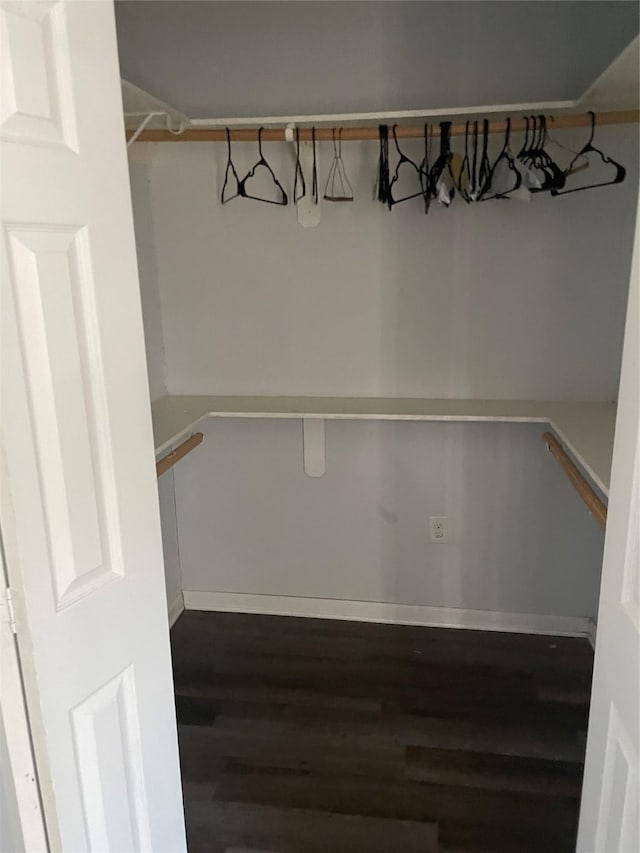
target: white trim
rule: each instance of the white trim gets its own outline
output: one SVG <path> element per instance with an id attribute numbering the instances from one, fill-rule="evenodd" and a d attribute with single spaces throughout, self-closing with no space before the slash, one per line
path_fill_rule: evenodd
<path id="1" fill-rule="evenodd" d="M 185 610 L 185 604 L 183 595 L 180 591 L 168 605 L 169 628 L 172 628 L 179 617 Z"/>
<path id="2" fill-rule="evenodd" d="M 419 119 L 501 114 L 510 115 L 521 113 L 545 113 L 574 110 L 579 103 L 578 99 L 568 100 L 516 103 L 495 105 L 477 105 L 431 109 L 326 114 L 265 116 L 255 117 L 231 117 L 192 119 L 189 126 L 196 128 L 236 127 L 253 125 L 294 124 L 306 123 L 313 124 L 331 124 L 351 122 L 362 122 Z"/>
<path id="3" fill-rule="evenodd" d="M 372 111 L 327 114 L 302 114 L 294 115 L 191 118 L 147 91 L 125 79 L 121 78 L 125 117 L 134 117 L 158 111 L 189 127 L 196 128 L 236 127 L 260 125 L 332 124 L 350 122 L 364 122 L 392 120 L 433 119 L 448 117 L 504 114 L 509 115 L 520 113 L 545 113 L 575 110 L 581 99 L 558 100 L 490 105 L 477 105 L 431 109 L 426 108 L 410 110 Z"/>
<path id="4" fill-rule="evenodd" d="M 185 610 L 219 611 L 293 616 L 440 627 L 462 628 L 506 632 L 585 637 L 589 635 L 590 621 L 588 617 L 561 616 L 517 613 L 361 601 L 255 594 L 184 590 L 183 594 Z"/>
<path id="5" fill-rule="evenodd" d="M 611 462 L 616 414 L 616 404 L 607 402 L 437 399 L 403 398 L 245 397 L 190 395 L 166 395 L 152 404 L 156 456 L 191 432 L 201 428 L 207 418 L 241 418 L 390 420 L 459 422 L 547 423 L 604 495 L 608 495 Z"/>
<path id="6" fill-rule="evenodd" d="M 13 815 L 11 802 L 7 813 L 2 816 L 7 822 L 7 834 L 19 833 L 20 837 L 14 839 L 16 844 L 22 843 L 23 849 L 32 853 L 45 853 L 49 849 L 40 796 L 39 783 L 33 751 L 31 731 L 26 704 L 21 666 L 15 634 L 15 624 L 9 616 L 8 601 L 4 591 L 9 592 L 3 548 L 0 542 L 0 580 L 1 584 L 0 601 L 0 725 L 3 729 L 6 742 L 6 765 L 0 769 L 0 786 L 4 781 L 1 776 L 5 774 L 12 779 L 17 814 Z"/>
<path id="7" fill-rule="evenodd" d="M 125 122 L 127 118 L 138 119 L 143 116 L 150 114 L 155 118 L 163 118 L 163 126 L 168 126 L 167 121 L 173 121 L 176 125 L 185 127 L 190 124 L 190 117 L 136 85 L 121 77 L 121 89 Z"/>
<path id="8" fill-rule="evenodd" d="M 325 446 L 325 424 L 324 419 L 312 419 L 302 418 L 303 432 L 303 449 L 304 471 L 309 477 L 316 478 L 322 477 L 326 471 Z"/>

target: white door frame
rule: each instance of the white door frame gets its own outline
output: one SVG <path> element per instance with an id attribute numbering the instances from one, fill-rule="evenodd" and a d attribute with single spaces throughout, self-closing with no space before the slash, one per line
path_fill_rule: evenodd
<path id="1" fill-rule="evenodd" d="M 640 528 L 640 301 L 640 222 L 637 217 L 628 302 L 612 469 L 611 486 L 604 552 L 585 767 L 577 845 L 578 853 L 636 853 L 640 848 L 639 771 L 640 735 Z"/>
<path id="2" fill-rule="evenodd" d="M 17 813 L 13 831 L 21 835 L 13 841 L 21 844 L 11 853 L 45 853 L 49 850 L 41 804 L 39 787 L 33 752 L 17 644 L 11 601 L 7 594 L 9 587 L 0 530 L 0 580 L 2 587 L 0 594 L 0 723 L 3 727 L 7 750 L 8 767 L 13 783 Z"/>

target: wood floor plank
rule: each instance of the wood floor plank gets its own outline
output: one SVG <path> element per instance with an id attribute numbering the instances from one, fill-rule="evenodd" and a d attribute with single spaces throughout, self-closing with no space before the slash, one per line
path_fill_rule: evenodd
<path id="1" fill-rule="evenodd" d="M 574 847 L 585 744 L 589 691 L 593 657 L 587 640 L 255 615 L 185 612 L 171 632 L 181 762 L 190 853 L 316 853 L 439 850 L 443 853 L 569 853 Z"/>
<path id="2" fill-rule="evenodd" d="M 213 681 L 194 681 L 181 679 L 180 683 L 176 685 L 176 693 L 180 695 L 207 698 L 220 703 L 221 708 L 225 702 L 240 703 L 253 703 L 257 704 L 295 707 L 300 705 L 320 709 L 348 709 L 380 713 L 382 709 L 381 699 L 352 696 L 335 691 L 325 691 L 306 689 L 302 687 L 282 688 L 272 684 L 262 685 L 253 680 L 243 684 L 236 683 L 231 685 L 223 683 L 215 674 Z"/>
<path id="3" fill-rule="evenodd" d="M 405 778 L 413 780 L 455 786 L 478 788 L 499 791 L 527 792 L 544 797 L 567 797 L 576 799 L 580 798 L 583 766 L 577 762 L 562 762 L 508 755 L 417 747 L 407 747 Z"/>
<path id="4" fill-rule="evenodd" d="M 269 847 L 281 853 L 388 853 L 396 849 L 408 853 L 438 853 L 437 828 L 434 824 L 395 820 L 292 808 L 277 808 L 243 803 L 223 802 L 191 801 L 186 808 L 189 853 L 208 852 L 214 843 L 262 849 Z"/>
<path id="5" fill-rule="evenodd" d="M 218 801 L 240 801 L 283 808 L 289 807 L 338 813 L 382 817 L 386 819 L 433 822 L 476 821 L 493 826 L 534 829 L 541 823 L 560 834 L 570 831 L 573 824 L 572 810 L 567 807 L 567 801 L 518 792 L 467 789 L 441 784 L 417 783 L 399 780 L 382 780 L 363 777 L 328 777 L 296 773 L 281 774 L 270 768 L 257 773 L 249 764 L 245 767 L 223 772 L 216 784 L 215 796 Z"/>
<path id="6" fill-rule="evenodd" d="M 489 722 L 436 716 L 365 714 L 354 712 L 308 711 L 298 708 L 293 710 L 279 706 L 257 706 L 244 704 L 234 712 L 218 714 L 214 725 L 202 734 L 202 749 L 214 752 L 224 744 L 245 754 L 256 748 L 262 749 L 265 743 L 281 748 L 324 750 L 342 749 L 347 745 L 355 754 L 404 749 L 409 746 L 418 746 L 517 756 L 554 761 L 581 762 L 584 751 L 584 732 L 574 728 L 550 726 L 544 721 L 526 724 L 496 719 Z"/>

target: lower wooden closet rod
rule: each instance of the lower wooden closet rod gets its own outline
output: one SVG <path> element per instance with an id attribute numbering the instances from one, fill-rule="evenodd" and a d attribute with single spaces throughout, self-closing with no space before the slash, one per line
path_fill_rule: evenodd
<path id="1" fill-rule="evenodd" d="M 157 461 L 156 466 L 157 477 L 159 477 L 171 468 L 186 455 L 203 441 L 203 433 L 197 432 L 192 435 L 173 450 Z"/>
<path id="2" fill-rule="evenodd" d="M 217 141 L 222 142 L 227 140 L 226 128 L 206 128 L 200 127 L 186 129 L 180 134 L 164 130 L 146 129 L 139 134 L 137 141 Z M 546 117 L 549 130 L 574 128 L 591 127 L 591 115 L 586 114 L 564 114 Z M 640 122 L 640 111 L 636 110 L 607 112 L 595 114 L 596 127 L 605 125 L 635 123 Z M 379 140 L 379 130 L 377 125 L 360 127 L 340 127 L 342 141 L 369 140 Z M 231 141 L 257 141 L 259 127 L 230 129 Z M 424 138 L 424 123 L 419 126 L 398 125 L 396 134 L 399 139 L 416 138 Z M 263 141 L 285 141 L 285 128 L 265 127 L 262 134 Z M 337 128 L 323 126 L 315 128 L 315 137 L 317 141 L 331 141 Z M 504 134 L 507 128 L 505 120 L 490 121 L 489 132 Z M 440 136 L 439 123 L 440 117 L 426 118 L 434 138 Z M 511 126 L 512 132 L 525 132 L 527 122 L 523 119 L 512 119 Z M 312 141 L 312 129 L 309 127 L 299 127 L 299 141 Z M 455 136 L 464 136 L 466 128 L 465 123 L 452 125 L 450 135 Z M 134 134 L 135 130 L 126 130 L 127 140 Z"/>
<path id="3" fill-rule="evenodd" d="M 562 445 L 552 433 L 546 431 L 542 436 L 550 453 L 557 460 L 590 512 L 603 529 L 606 527 L 607 515 L 607 508 L 597 495 L 564 449 Z"/>

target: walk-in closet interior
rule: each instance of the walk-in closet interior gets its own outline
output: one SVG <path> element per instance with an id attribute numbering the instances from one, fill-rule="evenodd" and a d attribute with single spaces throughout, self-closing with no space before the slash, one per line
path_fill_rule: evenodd
<path id="1" fill-rule="evenodd" d="M 121 2 L 116 15 L 153 420 L 188 837 L 193 851 L 562 851 L 575 843 L 621 359 L 638 192 L 638 5 L 632 2 Z"/>

